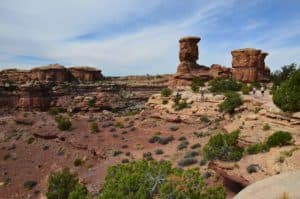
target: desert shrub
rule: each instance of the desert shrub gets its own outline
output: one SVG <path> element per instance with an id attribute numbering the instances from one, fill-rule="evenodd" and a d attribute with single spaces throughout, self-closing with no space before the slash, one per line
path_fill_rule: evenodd
<path id="1" fill-rule="evenodd" d="M 250 88 L 252 89 L 254 86 L 256 89 L 260 89 L 261 87 L 261 83 L 256 81 L 257 82 L 252 82 Z"/>
<path id="2" fill-rule="evenodd" d="M 165 145 L 169 143 L 174 140 L 174 137 L 172 136 L 169 136 L 165 137 L 160 137 L 160 138 L 158 142 L 160 144 Z"/>
<path id="3" fill-rule="evenodd" d="M 273 98 L 274 103 L 282 110 L 285 111 L 295 112 L 300 111 L 300 70 L 293 72 L 287 80 L 282 83 L 276 91 L 274 91 Z"/>
<path id="4" fill-rule="evenodd" d="M 125 158 L 126 159 L 122 159 L 122 163 L 125 164 L 125 163 L 129 163 L 129 159 Z"/>
<path id="5" fill-rule="evenodd" d="M 256 173 L 257 171 L 257 165 L 255 164 L 251 164 L 247 167 L 247 171 L 250 175 L 252 173 Z"/>
<path id="6" fill-rule="evenodd" d="M 50 110 L 48 111 L 48 115 L 49 114 L 54 116 L 60 114 L 58 113 L 62 113 L 66 112 L 66 109 L 65 109 L 61 107 L 54 107 L 50 108 Z"/>
<path id="7" fill-rule="evenodd" d="M 164 105 L 168 104 L 168 100 L 167 99 L 163 99 L 162 102 L 163 106 Z"/>
<path id="8" fill-rule="evenodd" d="M 217 93 L 219 93 L 231 91 L 237 91 L 241 90 L 242 84 L 239 83 L 232 79 L 221 78 L 218 78 L 214 79 L 209 82 L 210 90 L 211 91 Z"/>
<path id="9" fill-rule="evenodd" d="M 80 158 L 76 158 L 73 163 L 75 167 L 77 167 L 83 165 L 84 161 Z"/>
<path id="10" fill-rule="evenodd" d="M 210 121 L 207 115 L 201 115 L 200 117 L 200 121 L 204 123 L 206 123 L 210 122 Z"/>
<path id="11" fill-rule="evenodd" d="M 164 153 L 162 149 L 156 149 L 155 152 L 156 155 L 160 155 Z"/>
<path id="12" fill-rule="evenodd" d="M 183 141 L 181 141 L 177 146 L 177 150 L 181 150 L 187 148 L 187 147 L 189 144 L 189 142 L 185 140 Z"/>
<path id="13" fill-rule="evenodd" d="M 202 147 L 201 146 L 201 144 L 200 143 L 196 143 L 190 146 L 192 147 L 189 148 L 194 149 Z"/>
<path id="14" fill-rule="evenodd" d="M 176 125 L 173 125 L 168 128 L 172 131 L 176 131 L 180 128 Z"/>
<path id="15" fill-rule="evenodd" d="M 56 118 L 57 126 L 61 131 L 66 131 L 70 129 L 72 125 L 71 121 L 69 119 L 62 117 L 58 117 Z"/>
<path id="16" fill-rule="evenodd" d="M 217 159 L 225 161 L 236 161 L 240 160 L 243 154 L 243 148 L 239 147 L 237 144 L 240 131 L 233 131 L 232 133 L 228 134 L 224 134 L 220 133 L 211 137 L 208 143 L 205 145 L 204 150 L 205 158 L 209 160 L 213 160 Z"/>
<path id="17" fill-rule="evenodd" d="M 60 198 L 69 199 L 83 199 L 88 198 L 88 193 L 85 187 L 78 182 L 78 180 L 77 176 L 71 173 L 70 173 L 69 169 L 64 169 L 64 170 L 56 172 L 52 172 L 49 177 L 48 180 L 48 189 L 46 195 L 48 199 L 56 199 Z"/>
<path id="18" fill-rule="evenodd" d="M 262 111 L 262 107 L 255 107 L 254 113 L 258 113 L 261 109 Z"/>
<path id="19" fill-rule="evenodd" d="M 90 128 L 92 133 L 98 133 L 99 132 L 99 128 L 97 123 L 96 122 L 92 122 Z"/>
<path id="20" fill-rule="evenodd" d="M 264 124 L 263 129 L 265 131 L 272 129 L 270 128 L 272 127 L 268 124 Z"/>
<path id="21" fill-rule="evenodd" d="M 88 106 L 90 107 L 94 107 L 96 102 L 96 99 L 94 98 L 89 100 L 88 101 Z"/>
<path id="22" fill-rule="evenodd" d="M 197 160 L 191 157 L 187 157 L 189 158 L 185 158 L 181 160 L 178 162 L 178 166 L 183 167 L 192 165 L 197 163 Z"/>
<path id="23" fill-rule="evenodd" d="M 119 150 L 115 150 L 113 153 L 114 158 L 115 157 L 123 153 L 123 152 Z"/>
<path id="24" fill-rule="evenodd" d="M 292 140 L 292 136 L 291 133 L 283 131 L 278 131 L 272 134 L 272 135 L 268 137 L 267 142 L 266 142 L 269 147 L 273 147 L 286 145 L 290 144 L 291 140 Z"/>
<path id="25" fill-rule="evenodd" d="M 130 156 L 132 154 L 130 152 L 126 152 L 125 154 L 126 156 Z"/>
<path id="26" fill-rule="evenodd" d="M 199 155 L 199 152 L 195 151 L 189 151 L 185 154 L 184 158 L 191 158 Z"/>
<path id="27" fill-rule="evenodd" d="M 32 144 L 35 140 L 35 138 L 34 137 L 30 137 L 29 139 L 28 137 L 27 144 Z"/>
<path id="28" fill-rule="evenodd" d="M 109 167 L 103 188 L 98 198 L 99 199 L 110 199 L 114 198 L 131 199 L 143 199 L 166 198 L 176 198 L 181 199 L 185 198 L 222 199 L 226 199 L 226 194 L 222 186 L 215 186 L 209 187 L 204 182 L 198 170 L 184 170 L 173 168 L 171 167 L 171 163 L 167 161 L 158 162 L 154 161 L 149 162 L 141 160 L 142 161 L 137 161 L 126 164 L 122 164 Z"/>
<path id="29" fill-rule="evenodd" d="M 198 77 L 196 77 L 192 79 L 192 85 L 195 85 L 200 87 L 205 86 L 205 81 Z"/>
<path id="30" fill-rule="evenodd" d="M 168 88 L 163 88 L 161 91 L 161 96 L 164 97 L 168 97 L 172 94 L 172 90 Z"/>
<path id="31" fill-rule="evenodd" d="M 191 90 L 195 93 L 198 93 L 199 92 L 199 88 L 201 88 L 197 85 L 192 83 L 190 86 Z"/>
<path id="32" fill-rule="evenodd" d="M 177 103 L 179 104 L 175 104 L 175 108 L 174 106 L 175 111 L 179 111 L 188 107 L 188 104 L 184 101 L 182 102 Z"/>
<path id="33" fill-rule="evenodd" d="M 24 183 L 23 185 L 25 189 L 30 190 L 34 188 L 37 184 L 37 182 L 32 180 L 29 180 L 25 182 Z"/>
<path id="34" fill-rule="evenodd" d="M 115 127 L 119 128 L 123 128 L 124 126 L 122 122 L 119 121 L 115 123 Z"/>
<path id="35" fill-rule="evenodd" d="M 249 95 L 249 94 L 251 90 L 251 88 L 245 84 L 244 83 L 241 89 L 242 93 L 245 95 Z"/>
<path id="36" fill-rule="evenodd" d="M 206 164 L 207 162 L 208 161 L 204 158 L 200 160 L 199 165 L 202 166 Z"/>
<path id="37" fill-rule="evenodd" d="M 68 199 L 92 199 L 91 195 L 89 194 L 87 189 L 84 185 L 80 184 L 77 184 L 72 192 L 71 191 L 68 197 Z"/>
<path id="38" fill-rule="evenodd" d="M 153 136 L 150 138 L 149 138 L 148 142 L 151 143 L 155 143 L 159 141 L 160 139 L 160 137 L 156 135 L 154 136 Z"/>
<path id="39" fill-rule="evenodd" d="M 255 154 L 263 152 L 268 152 L 269 150 L 269 148 L 267 144 L 263 143 L 256 143 L 254 144 L 253 144 L 249 146 L 248 146 L 246 150 L 247 154 Z"/>
<path id="40" fill-rule="evenodd" d="M 153 160 L 152 153 L 150 152 L 144 152 L 143 154 L 143 158 L 147 160 L 148 161 Z"/>
<path id="41" fill-rule="evenodd" d="M 188 139 L 184 136 L 182 136 L 178 138 L 178 142 L 179 141 L 187 140 Z"/>
<path id="42" fill-rule="evenodd" d="M 229 92 L 225 94 L 225 101 L 220 104 L 219 105 L 220 110 L 231 114 L 234 113 L 235 109 L 243 104 L 243 102 L 241 98 L 240 94 L 233 92 Z"/>

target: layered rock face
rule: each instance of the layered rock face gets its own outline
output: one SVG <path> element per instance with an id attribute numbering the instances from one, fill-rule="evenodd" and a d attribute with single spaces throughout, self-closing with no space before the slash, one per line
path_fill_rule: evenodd
<path id="1" fill-rule="evenodd" d="M 81 82 L 90 82 L 99 80 L 103 78 L 101 71 L 102 70 L 97 70 L 96 68 L 88 67 L 72 67 L 69 69 L 73 77 Z"/>
<path id="2" fill-rule="evenodd" d="M 221 77 L 225 78 L 229 78 L 233 75 L 232 74 L 231 68 L 227 68 L 227 67 L 216 64 L 212 64 L 214 65 L 211 65 L 209 73 L 210 75 L 210 77 L 215 78 Z"/>
<path id="3" fill-rule="evenodd" d="M 35 68 L 30 71 L 31 75 L 31 80 L 35 80 L 41 82 L 55 82 L 59 83 L 67 81 L 71 81 L 72 79 L 71 73 L 64 67 L 62 65 L 56 64 L 51 65 L 42 67 Z"/>
<path id="4" fill-rule="evenodd" d="M 270 73 L 269 69 L 265 66 L 265 62 L 264 61 L 266 57 L 268 54 L 258 49 L 247 48 L 243 49 L 234 50 L 231 52 L 232 56 L 232 72 L 233 78 L 239 81 L 247 83 L 255 82 L 268 81 Z"/>
<path id="5" fill-rule="evenodd" d="M 30 79 L 31 77 L 31 76 L 30 72 L 25 70 L 11 69 L 8 69 L 0 71 L 0 79 L 2 82 L 13 83 L 20 84 L 24 83 Z"/>
<path id="6" fill-rule="evenodd" d="M 198 56 L 198 45 L 197 45 L 201 38 L 197 37 L 184 37 L 179 40 L 180 46 L 179 57 L 180 63 L 177 69 L 177 71 L 173 78 L 170 80 L 169 85 L 170 87 L 175 88 L 186 86 L 190 85 L 192 79 L 198 77 L 202 78 L 203 79 L 208 79 L 209 77 L 209 68 L 205 66 L 201 66 L 197 64 Z"/>
<path id="7" fill-rule="evenodd" d="M 18 85 L 34 81 L 44 83 L 48 82 L 59 83 L 75 81 L 86 82 L 91 82 L 101 80 L 103 77 L 100 70 L 90 67 L 79 67 L 65 68 L 64 66 L 57 64 L 51 64 L 51 65 L 34 68 L 28 71 L 26 70 L 9 69 L 0 71 L 0 81 L 3 83 L 13 83 Z"/>

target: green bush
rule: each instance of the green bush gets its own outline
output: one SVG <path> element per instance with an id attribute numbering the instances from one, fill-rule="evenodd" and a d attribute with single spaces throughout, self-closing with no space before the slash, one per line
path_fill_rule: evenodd
<path id="1" fill-rule="evenodd" d="M 66 112 L 66 109 L 65 109 L 61 107 L 54 107 L 50 108 L 50 110 L 48 111 L 48 115 L 49 114 L 53 116 L 60 114 L 58 113 L 62 113 Z"/>
<path id="2" fill-rule="evenodd" d="M 61 117 L 59 117 L 59 119 L 58 117 L 56 121 L 57 123 L 57 127 L 62 131 L 66 131 L 70 129 L 72 125 L 71 121 L 69 119 Z"/>
<path id="3" fill-rule="evenodd" d="M 240 91 L 242 87 L 242 84 L 239 83 L 232 79 L 221 78 L 217 78 L 215 79 L 214 79 L 209 82 L 210 90 L 212 92 L 219 93 L 231 91 Z"/>
<path id="4" fill-rule="evenodd" d="M 91 125 L 91 127 L 90 128 L 92 133 L 98 133 L 99 132 L 99 128 L 97 123 L 96 122 L 92 122 Z"/>
<path id="5" fill-rule="evenodd" d="M 185 102 L 181 102 L 177 104 L 175 104 L 175 111 L 179 111 L 188 107 L 188 104 Z"/>
<path id="6" fill-rule="evenodd" d="M 290 144 L 290 143 L 292 139 L 292 137 L 291 133 L 283 131 L 278 131 L 274 133 L 269 137 L 268 136 L 267 142 L 266 142 L 269 147 L 273 147 L 286 145 Z"/>
<path id="7" fill-rule="evenodd" d="M 48 189 L 46 195 L 48 199 L 84 199 L 89 198 L 88 193 L 85 187 L 78 182 L 78 178 L 74 174 L 70 173 L 69 169 L 64 169 L 64 170 L 56 172 L 51 173 L 48 179 Z"/>
<path id="8" fill-rule="evenodd" d="M 233 114 L 236 108 L 242 105 L 243 103 L 242 99 L 241 98 L 240 94 L 233 92 L 229 92 L 225 94 L 225 101 L 220 104 L 219 105 L 220 110 L 228 113 Z"/>
<path id="9" fill-rule="evenodd" d="M 164 153 L 165 152 L 161 149 L 156 149 L 155 152 L 156 155 L 160 155 Z"/>
<path id="10" fill-rule="evenodd" d="M 293 72 L 287 80 L 282 83 L 276 91 L 274 91 L 273 98 L 274 103 L 282 110 L 285 111 L 296 112 L 300 111 L 300 70 L 296 70 L 298 71 Z"/>
<path id="11" fill-rule="evenodd" d="M 199 88 L 201 88 L 197 85 L 192 83 L 190 87 L 191 89 L 194 93 L 198 93 L 199 92 Z"/>
<path id="12" fill-rule="evenodd" d="M 237 161 L 241 159 L 243 154 L 243 148 L 240 147 L 236 144 L 238 143 L 239 131 L 233 131 L 232 133 L 228 134 L 224 134 L 220 133 L 211 137 L 208 143 L 205 145 L 204 149 L 205 159 L 209 160 L 213 160 L 217 159 L 225 161 Z"/>
<path id="13" fill-rule="evenodd" d="M 25 189 L 30 190 L 34 188 L 37 184 L 37 182 L 32 180 L 29 180 L 25 182 L 24 183 L 23 185 Z"/>
<path id="14" fill-rule="evenodd" d="M 226 199 L 226 194 L 222 186 L 209 186 L 205 184 L 198 170 L 184 170 L 173 168 L 171 167 L 171 163 L 167 161 L 158 162 L 154 161 L 147 162 L 142 160 L 134 162 L 112 166 L 108 169 L 108 173 L 105 179 L 105 183 L 98 199 L 110 199 L 114 198 L 116 199 L 120 198 L 125 199 L 138 199 L 171 198 L 183 199 L 188 198 L 194 199 L 198 198 L 205 199 Z"/>
<path id="15" fill-rule="evenodd" d="M 197 144 L 194 144 L 189 148 L 194 149 L 202 147 L 201 146 L 201 144 L 199 143 L 195 143 Z"/>
<path id="16" fill-rule="evenodd" d="M 178 166 L 183 167 L 192 165 L 197 163 L 197 160 L 192 157 L 188 157 L 183 159 L 178 162 Z"/>
<path id="17" fill-rule="evenodd" d="M 299 69 L 299 66 L 297 70 L 297 65 L 298 64 L 293 63 L 292 64 L 283 66 L 280 70 L 276 70 L 275 72 L 271 74 L 271 79 L 273 83 L 273 90 L 275 89 L 276 91 L 276 87 L 280 85 L 281 83 L 289 78 L 292 73 Z"/>
<path id="18" fill-rule="evenodd" d="M 168 88 L 163 88 L 161 91 L 161 96 L 164 97 L 168 97 L 172 94 L 172 90 Z"/>
<path id="19" fill-rule="evenodd" d="M 256 173 L 257 171 L 257 165 L 255 164 L 251 164 L 247 167 L 247 171 L 250 175 L 252 173 Z"/>
<path id="20" fill-rule="evenodd" d="M 245 95 L 249 95 L 249 94 L 251 90 L 251 88 L 244 84 L 243 85 L 241 89 L 242 93 Z"/>
<path id="21" fill-rule="evenodd" d="M 96 99 L 94 98 L 89 100 L 88 101 L 88 106 L 90 107 L 94 107 L 96 102 Z"/>
<path id="22" fill-rule="evenodd" d="M 189 142 L 185 140 L 181 141 L 177 146 L 177 150 L 182 150 L 186 148 L 187 148 L 187 147 L 189 144 Z"/>
<path id="23" fill-rule="evenodd" d="M 264 124 L 263 129 L 265 131 L 272 129 L 270 128 L 272 127 L 268 124 Z"/>
<path id="24" fill-rule="evenodd" d="M 247 154 L 257 154 L 263 152 L 268 152 L 269 150 L 269 148 L 267 144 L 263 143 L 256 143 L 254 144 L 253 144 L 249 146 L 248 146 L 246 150 Z"/>
<path id="25" fill-rule="evenodd" d="M 199 155 L 199 152 L 195 151 L 189 151 L 185 154 L 184 158 L 191 158 L 195 157 Z"/>
<path id="26" fill-rule="evenodd" d="M 73 163 L 75 167 L 77 167 L 83 165 L 84 161 L 80 158 L 76 158 Z"/>
<path id="27" fill-rule="evenodd" d="M 207 115 L 201 115 L 200 117 L 200 121 L 204 123 L 209 123 L 210 121 Z"/>

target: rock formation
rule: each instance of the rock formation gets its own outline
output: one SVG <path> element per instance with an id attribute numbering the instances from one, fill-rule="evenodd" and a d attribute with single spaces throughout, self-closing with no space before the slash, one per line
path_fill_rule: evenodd
<path id="1" fill-rule="evenodd" d="M 77 67 L 65 68 L 64 66 L 57 64 L 49 64 L 51 65 L 34 68 L 30 70 L 26 70 L 8 69 L 0 71 L 0 83 L 9 83 L 18 85 L 33 81 L 38 82 L 45 83 L 49 82 L 56 83 L 60 83 L 73 81 L 86 82 L 91 82 L 101 80 L 103 77 L 100 70 L 90 67 Z"/>
<path id="2" fill-rule="evenodd" d="M 58 64 L 50 64 L 52 65 L 35 68 L 30 71 L 32 80 L 36 80 L 40 82 L 57 82 L 59 83 L 67 81 L 71 81 L 72 79 L 70 72 L 63 66 Z"/>
<path id="3" fill-rule="evenodd" d="M 196 78 L 197 77 L 204 79 L 209 79 L 209 68 L 205 66 L 201 66 L 197 64 L 198 56 L 198 47 L 197 45 L 201 38 L 197 37 L 184 37 L 179 40 L 180 46 L 179 56 L 180 62 L 176 73 L 169 83 L 169 87 L 176 88 L 190 85 L 192 79 Z"/>
<path id="4" fill-rule="evenodd" d="M 90 82 L 99 80 L 103 78 L 102 73 L 101 75 L 101 70 L 97 70 L 96 68 L 88 67 L 72 67 L 69 69 L 73 77 L 81 82 Z"/>
<path id="5" fill-rule="evenodd" d="M 268 81 L 270 72 L 268 68 L 265 65 L 264 59 L 265 59 L 268 54 L 258 49 L 249 48 L 234 50 L 231 52 L 232 56 L 232 74 L 234 79 L 247 83 L 254 82 Z"/>
<path id="6" fill-rule="evenodd" d="M 212 64 L 214 65 L 211 65 L 209 73 L 211 78 L 219 78 L 217 77 L 229 78 L 233 75 L 232 74 L 231 68 L 227 68 L 227 67 L 216 64 Z"/>

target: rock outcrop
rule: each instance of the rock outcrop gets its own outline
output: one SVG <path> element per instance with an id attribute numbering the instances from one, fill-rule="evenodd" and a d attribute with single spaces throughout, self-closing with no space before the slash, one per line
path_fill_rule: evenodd
<path id="1" fill-rule="evenodd" d="M 41 82 L 55 82 L 59 83 L 67 81 L 71 81 L 72 79 L 71 73 L 63 66 L 58 64 L 50 64 L 52 65 L 35 68 L 30 71 L 31 75 L 31 80 L 35 80 Z"/>
<path id="2" fill-rule="evenodd" d="M 243 49 L 234 50 L 231 52 L 232 56 L 232 74 L 234 79 L 247 83 L 256 82 L 268 81 L 269 80 L 270 70 L 265 66 L 265 62 L 264 61 L 268 53 L 262 52 L 261 50 L 257 49 L 250 48 L 247 48 Z"/>
<path id="3" fill-rule="evenodd" d="M 229 78 L 233 75 L 232 74 L 231 68 L 227 68 L 227 67 L 216 64 L 212 64 L 210 68 L 210 72 L 209 73 L 211 78 L 219 78 L 217 77 Z"/>
<path id="4" fill-rule="evenodd" d="M 74 78 L 81 82 L 91 82 L 101 80 L 103 77 L 101 72 L 102 71 L 95 68 L 89 67 L 72 67 L 69 69 L 71 73 Z"/>
<path id="5" fill-rule="evenodd" d="M 184 86 L 188 86 L 194 78 L 198 77 L 202 79 L 209 79 L 209 68 L 205 66 L 202 66 L 197 64 L 198 56 L 198 45 L 197 45 L 201 38 L 197 37 L 184 37 L 179 40 L 180 46 L 179 56 L 180 62 L 176 73 L 169 83 L 169 87 L 176 88 Z"/>
<path id="6" fill-rule="evenodd" d="M 59 83 L 75 81 L 84 82 L 92 82 L 100 80 L 104 77 L 101 72 L 102 71 L 95 68 L 89 67 L 77 67 L 65 68 L 64 66 L 57 64 L 51 64 L 47 66 L 37 67 L 30 70 L 26 70 L 8 69 L 0 71 L 0 83 L 9 83 L 19 85 L 24 84 L 28 82 L 35 82 L 46 83 L 50 82 L 55 83 Z"/>

